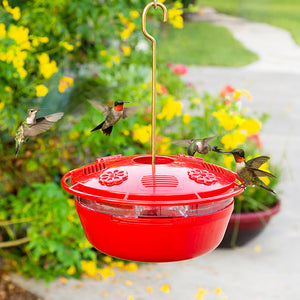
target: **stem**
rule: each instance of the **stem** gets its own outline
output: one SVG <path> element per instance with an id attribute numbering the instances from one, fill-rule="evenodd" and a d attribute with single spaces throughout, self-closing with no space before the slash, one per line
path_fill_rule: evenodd
<path id="1" fill-rule="evenodd" d="M 8 220 L 0 221 L 0 226 L 6 226 L 19 223 L 25 223 L 30 222 L 37 219 L 42 218 L 41 217 L 37 217 L 24 218 L 13 220 Z"/>
<path id="2" fill-rule="evenodd" d="M 0 242 L 0 248 L 4 248 L 11 247 L 26 243 L 30 241 L 30 238 L 29 237 L 25 237 L 17 240 L 4 242 Z"/>

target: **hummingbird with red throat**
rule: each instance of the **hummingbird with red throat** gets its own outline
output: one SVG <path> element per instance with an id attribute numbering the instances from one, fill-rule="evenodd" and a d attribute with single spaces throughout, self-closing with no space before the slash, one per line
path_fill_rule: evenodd
<path id="1" fill-rule="evenodd" d="M 93 129 L 92 128 L 91 132 L 101 129 L 105 135 L 110 135 L 112 131 L 114 125 L 122 118 L 124 119 L 134 114 L 136 111 L 138 107 L 136 106 L 128 107 L 124 108 L 124 103 L 129 103 L 122 100 L 116 100 L 113 107 L 91 100 L 89 100 L 90 104 L 95 108 L 104 114 L 105 118 L 105 120 Z"/>
<path id="2" fill-rule="evenodd" d="M 237 148 L 227 152 L 219 150 L 215 152 L 222 153 L 231 153 L 234 157 L 236 164 L 236 171 L 238 176 L 243 182 L 241 186 L 247 187 L 245 186 L 259 187 L 263 188 L 269 191 L 274 194 L 277 194 L 273 190 L 266 185 L 259 177 L 271 177 L 276 178 L 273 174 L 259 169 L 259 167 L 271 158 L 268 156 L 262 156 L 256 157 L 247 161 L 245 159 L 245 154 L 243 149 Z"/>

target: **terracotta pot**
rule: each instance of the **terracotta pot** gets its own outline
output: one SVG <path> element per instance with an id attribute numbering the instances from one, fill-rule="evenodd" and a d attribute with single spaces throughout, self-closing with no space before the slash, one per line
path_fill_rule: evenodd
<path id="1" fill-rule="evenodd" d="M 262 232 L 268 223 L 272 216 L 278 213 L 280 209 L 280 201 L 278 201 L 273 207 L 267 210 L 258 212 L 237 214 L 233 213 L 230 219 L 223 239 L 219 246 L 219 247 L 224 248 L 228 248 L 238 246 L 242 246 L 254 238 Z"/>

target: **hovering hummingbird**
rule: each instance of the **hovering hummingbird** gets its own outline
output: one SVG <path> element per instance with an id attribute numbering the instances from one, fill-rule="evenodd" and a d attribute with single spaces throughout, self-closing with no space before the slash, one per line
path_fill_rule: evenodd
<path id="1" fill-rule="evenodd" d="M 211 147 L 209 144 L 210 141 L 216 137 L 207 137 L 209 138 L 199 139 L 192 139 L 184 140 L 170 141 L 173 143 L 181 146 L 188 147 L 188 155 L 193 156 L 197 152 L 201 154 L 206 154 L 211 151 L 216 151 L 217 153 L 220 149 L 216 146 Z"/>
<path id="2" fill-rule="evenodd" d="M 103 122 L 93 129 L 92 128 L 91 132 L 101 129 L 105 135 L 110 135 L 112 131 L 114 125 L 118 122 L 120 118 L 124 119 L 134 114 L 136 111 L 138 107 L 137 106 L 127 107 L 125 108 L 123 107 L 124 103 L 128 103 L 130 102 L 125 102 L 121 100 L 118 100 L 114 102 L 114 106 L 112 107 L 105 105 L 95 101 L 89 100 L 89 101 L 93 107 L 94 107 L 103 113 L 106 118 Z"/>
<path id="3" fill-rule="evenodd" d="M 261 187 L 275 194 L 275 192 L 264 183 L 259 177 L 275 177 L 274 175 L 268 172 L 258 169 L 261 165 L 268 161 L 271 158 L 268 156 L 261 156 L 245 161 L 245 154 L 243 149 L 237 148 L 233 150 L 228 152 L 223 152 L 219 150 L 215 152 L 222 153 L 230 153 L 234 156 L 236 164 L 236 171 L 240 179 L 245 183 L 241 184 L 245 186 L 250 186 L 255 187 L 253 186 Z"/>
<path id="4" fill-rule="evenodd" d="M 54 123 L 61 119 L 64 114 L 65 113 L 61 112 L 42 117 L 36 119 L 36 116 L 39 110 L 40 109 L 30 108 L 32 109 L 28 109 L 27 114 L 25 121 L 23 121 L 17 130 L 15 137 L 16 145 L 16 150 L 15 154 L 17 155 L 19 151 L 21 144 L 25 142 L 29 137 L 35 136 L 51 128 Z"/>

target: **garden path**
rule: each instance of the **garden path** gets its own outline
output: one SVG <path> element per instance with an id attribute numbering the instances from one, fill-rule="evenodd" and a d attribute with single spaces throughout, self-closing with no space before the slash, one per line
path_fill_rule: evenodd
<path id="1" fill-rule="evenodd" d="M 13 275 L 14 281 L 38 295 L 49 300 L 106 299 L 110 300 L 123 299 L 148 300 L 152 299 L 165 300 L 200 299 L 215 300 L 267 300 L 298 299 L 299 295 L 298 291 L 300 267 L 299 255 L 300 247 L 300 202 L 296 195 L 300 193 L 300 188 L 297 179 L 300 169 L 299 159 L 294 159 L 299 155 L 300 141 L 299 129 L 300 123 L 300 104 L 298 91 L 300 71 L 300 47 L 295 45 L 286 31 L 268 25 L 249 22 L 238 18 L 228 17 L 209 10 L 201 18 L 222 26 L 228 27 L 245 46 L 258 54 L 260 58 L 256 63 L 240 68 L 202 67 L 191 67 L 188 74 L 184 76 L 184 80 L 192 82 L 201 94 L 205 91 L 215 94 L 224 86 L 228 84 L 240 89 L 249 89 L 254 101 L 245 103 L 254 111 L 269 112 L 271 116 L 263 130 L 263 139 L 265 152 L 269 153 L 274 161 L 281 162 L 284 176 L 278 189 L 283 203 L 281 213 L 274 217 L 270 224 L 258 238 L 244 247 L 233 250 L 218 249 L 201 257 L 182 262 L 142 265 L 137 272 L 117 271 L 115 276 L 103 281 L 96 281 L 92 279 L 86 279 L 81 282 L 74 279 L 64 283 L 58 280 L 47 286 L 42 282 L 27 280 L 17 275 Z M 159 289 L 166 284 L 170 285 L 169 294 Z M 215 293 L 215 288 L 222 288 L 222 293 Z"/>

